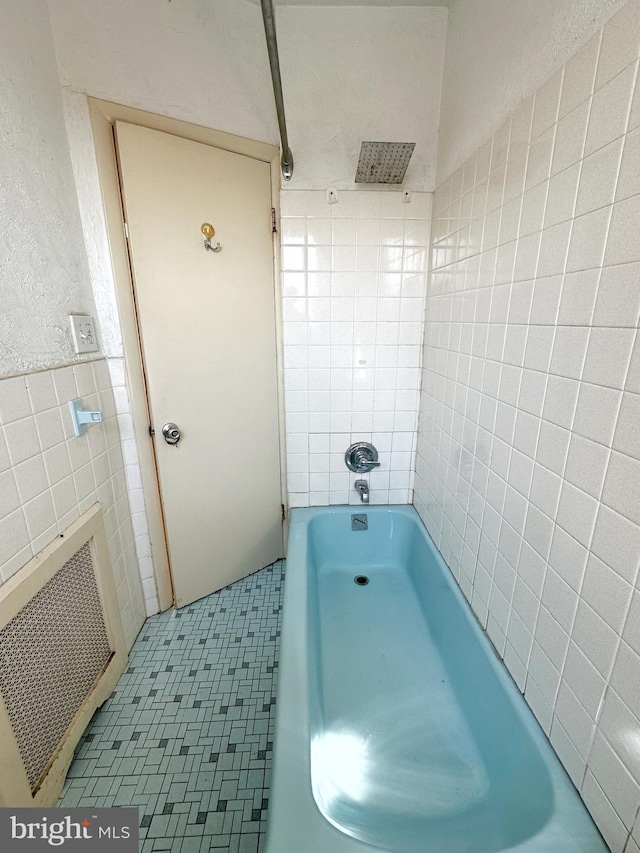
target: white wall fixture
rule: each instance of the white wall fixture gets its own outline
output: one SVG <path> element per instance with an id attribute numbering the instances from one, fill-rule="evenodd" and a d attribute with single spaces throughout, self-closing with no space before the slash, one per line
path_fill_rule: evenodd
<path id="1" fill-rule="evenodd" d="M 75 352 L 79 354 L 98 351 L 98 346 L 94 318 L 88 315 L 80 315 L 74 314 L 69 316 L 71 330 Z"/>
<path id="2" fill-rule="evenodd" d="M 84 410 L 83 406 L 83 402 L 81 398 L 77 398 L 68 402 L 75 436 L 80 436 L 86 433 L 89 424 L 98 423 L 102 422 L 102 413 L 99 411 L 92 411 Z"/>

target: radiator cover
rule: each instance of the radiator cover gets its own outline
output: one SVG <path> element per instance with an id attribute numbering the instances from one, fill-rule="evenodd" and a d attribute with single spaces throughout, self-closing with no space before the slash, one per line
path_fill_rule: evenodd
<path id="1" fill-rule="evenodd" d="M 101 513 L 97 505 L 0 589 L 0 745 L 9 747 L 0 758 L 0 805 L 50 805 L 57 799 L 76 744 L 93 712 L 110 694 L 126 663 L 126 653 Z"/>

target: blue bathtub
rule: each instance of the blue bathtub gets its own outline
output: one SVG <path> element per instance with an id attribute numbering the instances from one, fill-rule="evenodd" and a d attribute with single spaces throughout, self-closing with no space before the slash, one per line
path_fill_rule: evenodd
<path id="1" fill-rule="evenodd" d="M 401 853 L 543 853 L 604 853 L 608 849 L 527 705 L 492 650 L 413 507 L 294 508 L 289 536 L 273 769 L 266 853 L 362 853 L 379 850 Z M 354 514 L 366 515 L 367 529 L 352 519 Z"/>

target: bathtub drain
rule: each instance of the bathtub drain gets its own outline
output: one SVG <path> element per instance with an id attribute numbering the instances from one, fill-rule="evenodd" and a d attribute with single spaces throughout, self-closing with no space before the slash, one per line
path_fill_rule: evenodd
<path id="1" fill-rule="evenodd" d="M 359 575 L 354 578 L 355 583 L 358 585 L 363 586 L 369 583 L 369 578 L 363 575 Z"/>

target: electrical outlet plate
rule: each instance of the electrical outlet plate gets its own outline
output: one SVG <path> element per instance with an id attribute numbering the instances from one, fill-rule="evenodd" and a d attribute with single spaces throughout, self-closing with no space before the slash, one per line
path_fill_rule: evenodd
<path id="1" fill-rule="evenodd" d="M 69 315 L 72 336 L 73 338 L 75 353 L 81 353 L 94 352 L 98 351 L 98 346 L 95 328 L 95 323 L 93 317 L 86 315 Z"/>

